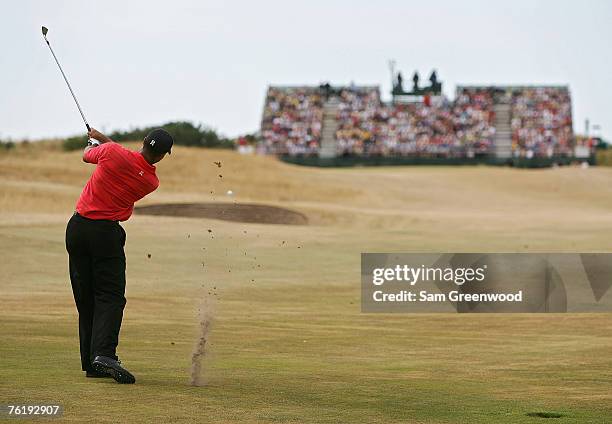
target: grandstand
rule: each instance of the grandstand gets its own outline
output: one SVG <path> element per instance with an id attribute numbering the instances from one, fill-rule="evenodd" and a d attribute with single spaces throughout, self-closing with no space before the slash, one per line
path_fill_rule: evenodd
<path id="1" fill-rule="evenodd" d="M 320 87 L 269 87 L 267 94 L 263 114 L 261 130 L 265 151 L 269 153 L 296 155 L 315 155 L 319 153 L 322 123 L 323 107 L 323 96 Z"/>
<path id="2" fill-rule="evenodd" d="M 401 87 L 401 79 L 394 85 L 391 102 L 382 102 L 378 86 L 334 86 L 329 85 L 289 87 L 270 86 L 267 92 L 262 121 L 259 151 L 266 153 L 292 157 L 341 158 L 378 158 L 382 157 L 440 159 L 495 159 L 499 164 L 514 160 L 574 158 L 576 154 L 572 127 L 571 96 L 567 86 L 458 86 L 453 100 L 446 98 L 439 89 L 441 85 L 432 72 L 432 91 L 417 87 L 417 77 L 413 93 L 405 93 Z"/>

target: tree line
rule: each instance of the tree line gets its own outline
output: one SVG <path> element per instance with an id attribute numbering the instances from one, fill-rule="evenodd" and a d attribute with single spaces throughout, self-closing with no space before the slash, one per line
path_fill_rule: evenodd
<path id="1" fill-rule="evenodd" d="M 118 142 L 127 141 L 142 141 L 147 134 L 152 130 L 156 128 L 162 128 L 169 132 L 173 137 L 176 145 L 203 147 L 230 148 L 234 148 L 234 140 L 226 138 L 217 133 L 214 129 L 200 124 L 196 125 L 187 121 L 174 121 L 158 126 L 150 126 L 131 129 L 127 131 L 114 131 L 107 135 L 113 140 Z M 81 136 L 68 137 L 63 142 L 63 146 L 64 150 L 75 150 L 84 148 L 86 141 L 85 137 Z"/>

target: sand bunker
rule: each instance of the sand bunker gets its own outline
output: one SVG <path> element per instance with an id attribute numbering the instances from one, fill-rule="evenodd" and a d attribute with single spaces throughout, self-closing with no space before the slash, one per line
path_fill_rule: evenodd
<path id="1" fill-rule="evenodd" d="M 309 222 L 306 216 L 298 212 L 283 208 L 272 206 L 256 204 L 228 203 L 186 203 L 182 204 L 161 204 L 135 207 L 136 214 L 150 215 L 183 217 L 204 218 L 208 218 L 239 222 L 274 224 L 305 225 Z"/>

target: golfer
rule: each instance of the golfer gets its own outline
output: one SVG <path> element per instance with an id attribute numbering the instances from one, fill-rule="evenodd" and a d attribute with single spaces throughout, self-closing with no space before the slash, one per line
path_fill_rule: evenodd
<path id="1" fill-rule="evenodd" d="M 66 246 L 69 257 L 69 270 L 71 283 L 79 318 L 79 332 L 82 369 L 88 377 L 111 377 L 120 383 L 135 383 L 135 377 L 122 366 L 116 354 L 124 307 L 126 303 L 125 294 L 126 280 L 125 276 L 126 262 L 124 251 L 126 235 L 119 222 L 129 220 L 135 202 L 157 189 L 159 182 L 154 164 L 163 159 L 166 154 L 170 154 L 173 143 L 172 137 L 164 129 L 155 129 L 145 137 L 142 148 L 138 152 L 129 150 L 92 128 L 89 132 L 90 142 L 83 152 L 83 161 L 97 165 L 78 199 L 75 213 L 68 222 L 66 232 Z"/>

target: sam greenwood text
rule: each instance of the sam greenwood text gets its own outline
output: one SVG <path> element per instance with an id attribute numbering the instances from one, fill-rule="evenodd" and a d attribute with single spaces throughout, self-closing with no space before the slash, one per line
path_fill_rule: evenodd
<path id="1" fill-rule="evenodd" d="M 521 290 L 515 293 L 461 293 L 458 291 L 451 291 L 447 294 L 441 293 L 430 293 L 424 290 L 419 291 L 418 293 L 403 290 L 396 293 L 385 293 L 382 291 L 374 291 L 373 296 L 374 301 L 379 302 L 444 302 L 448 301 L 455 302 L 522 302 L 523 298 L 523 291 Z"/>

